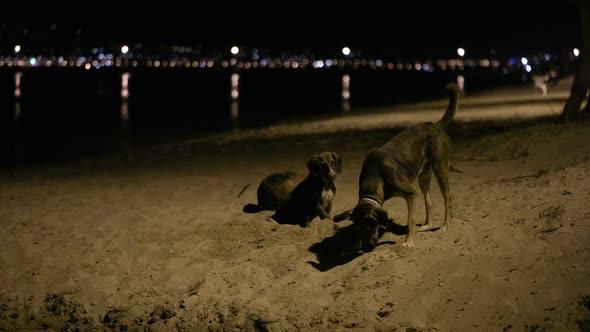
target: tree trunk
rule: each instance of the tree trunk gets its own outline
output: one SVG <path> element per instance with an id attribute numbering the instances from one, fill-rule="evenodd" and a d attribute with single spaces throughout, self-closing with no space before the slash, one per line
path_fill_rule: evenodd
<path id="1" fill-rule="evenodd" d="M 587 97 L 587 93 L 590 88 L 590 4 L 590 0 L 580 0 L 579 3 L 581 26 L 581 39 L 582 37 L 581 53 L 578 60 L 574 81 L 572 85 L 570 96 L 565 105 L 561 115 L 561 120 L 566 122 L 574 120 L 580 117 L 580 107 L 582 103 Z M 584 111 L 588 111 L 588 105 Z"/>

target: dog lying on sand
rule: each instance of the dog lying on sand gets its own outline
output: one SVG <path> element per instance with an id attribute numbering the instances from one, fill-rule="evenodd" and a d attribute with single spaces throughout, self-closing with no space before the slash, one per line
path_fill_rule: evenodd
<path id="1" fill-rule="evenodd" d="M 424 197 L 426 209 L 426 220 L 419 230 L 426 230 L 430 228 L 431 211 L 433 207 L 430 195 L 431 175 L 434 173 L 444 199 L 445 211 L 444 223 L 440 230 L 447 231 L 451 225 L 451 212 L 452 206 L 448 178 L 448 174 L 451 169 L 452 145 L 450 138 L 445 131 L 448 125 L 453 121 L 454 115 L 458 107 L 459 89 L 455 84 L 449 84 L 446 88 L 450 94 L 448 107 L 441 120 L 436 123 L 421 123 L 407 128 L 394 137 L 382 147 L 370 151 L 364 162 L 359 179 L 359 201 L 354 209 L 343 213 L 334 218 L 336 222 L 345 219 L 351 219 L 361 233 L 362 247 L 364 252 L 372 251 L 377 244 L 380 234 L 379 229 L 386 227 L 388 220 L 388 212 L 381 207 L 385 201 L 393 197 L 402 197 L 406 200 L 408 211 L 408 231 L 403 246 L 414 247 L 416 228 L 414 218 L 417 193 L 412 183 L 417 177 Z"/>
<path id="2" fill-rule="evenodd" d="M 246 204 L 242 210 L 247 213 L 255 213 L 266 210 L 273 211 L 283 207 L 288 201 L 292 191 L 305 177 L 305 175 L 293 172 L 284 172 L 280 173 L 275 173 L 268 176 L 262 181 L 257 190 L 257 198 L 258 204 Z"/>
<path id="3" fill-rule="evenodd" d="M 307 164 L 309 172 L 306 178 L 302 175 L 292 172 L 277 173 L 270 175 L 262 181 L 257 191 L 258 205 L 248 204 L 243 208 L 244 212 L 253 213 L 265 210 L 276 210 L 272 218 L 282 224 L 294 224 L 306 228 L 314 218 L 319 216 L 323 219 L 330 218 L 332 204 L 336 191 L 334 181 L 337 173 L 342 173 L 342 159 L 336 152 L 323 152 L 312 157 Z"/>

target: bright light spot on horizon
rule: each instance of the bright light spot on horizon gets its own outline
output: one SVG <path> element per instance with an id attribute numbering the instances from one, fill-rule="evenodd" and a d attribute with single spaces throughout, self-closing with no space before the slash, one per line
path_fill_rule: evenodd
<path id="1" fill-rule="evenodd" d="M 573 54 L 577 57 L 579 56 L 580 52 L 578 48 L 574 48 L 573 50 Z"/>
<path id="2" fill-rule="evenodd" d="M 549 54 L 545 54 L 544 57 L 545 60 L 548 61 L 550 60 L 550 55 Z"/>
<path id="3" fill-rule="evenodd" d="M 524 57 L 521 58 L 521 62 L 523 65 L 527 65 L 528 63 L 528 59 Z"/>
<path id="4" fill-rule="evenodd" d="M 232 51 L 230 52 L 234 55 L 237 55 L 239 52 L 239 48 L 237 46 L 233 46 L 230 51 Z"/>
<path id="5" fill-rule="evenodd" d="M 90 63 L 86 63 L 85 65 L 85 69 L 87 70 L 91 69 L 91 64 Z"/>
<path id="6" fill-rule="evenodd" d="M 29 61 L 30 65 L 34 66 L 36 63 L 36 58 L 31 58 Z"/>
<path id="7" fill-rule="evenodd" d="M 312 66 L 314 67 L 312 68 L 323 68 L 324 66 L 324 62 L 321 60 L 316 60 L 318 61 L 314 61 Z"/>
<path id="8" fill-rule="evenodd" d="M 525 67 L 525 68 L 527 72 L 531 72 L 532 69 L 530 65 L 527 64 Z"/>
<path id="9" fill-rule="evenodd" d="M 14 51 L 17 53 L 19 53 L 21 49 L 21 46 L 20 45 L 16 45 L 14 48 Z"/>
<path id="10" fill-rule="evenodd" d="M 465 55 L 465 50 L 462 48 L 458 48 L 457 50 L 457 54 L 462 57 L 463 56 Z"/>
<path id="11" fill-rule="evenodd" d="M 129 50 L 129 47 L 126 45 L 125 45 L 121 47 L 121 51 L 123 54 L 127 54 Z"/>
<path id="12" fill-rule="evenodd" d="M 351 51 L 349 47 L 343 47 L 342 51 L 343 55 L 347 56 L 350 55 Z"/>

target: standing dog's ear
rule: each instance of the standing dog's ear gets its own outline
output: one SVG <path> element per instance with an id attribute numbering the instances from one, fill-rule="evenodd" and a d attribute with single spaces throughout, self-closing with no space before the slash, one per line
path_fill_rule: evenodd
<path id="1" fill-rule="evenodd" d="M 378 223 L 382 226 L 386 226 L 388 222 L 388 215 L 387 210 L 383 209 L 384 208 L 379 208 L 377 211 Z"/>
<path id="2" fill-rule="evenodd" d="M 337 153 L 333 152 L 331 152 L 331 154 L 334 160 L 334 164 L 335 166 L 334 168 L 337 173 L 342 173 L 342 159 Z"/>

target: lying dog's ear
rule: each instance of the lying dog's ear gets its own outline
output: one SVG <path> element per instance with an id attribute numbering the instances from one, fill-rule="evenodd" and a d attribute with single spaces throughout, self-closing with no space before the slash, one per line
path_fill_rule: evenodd
<path id="1" fill-rule="evenodd" d="M 308 161 L 306 166 L 311 173 L 320 174 L 320 169 L 319 167 L 321 156 L 317 155 L 315 155 Z"/>
<path id="2" fill-rule="evenodd" d="M 341 173 L 342 171 L 342 159 L 337 153 L 333 152 L 331 152 L 332 157 L 334 161 L 334 168 L 337 173 Z"/>

